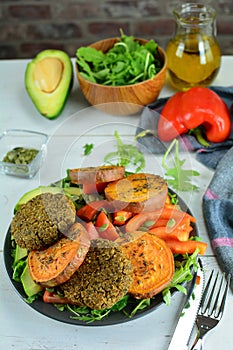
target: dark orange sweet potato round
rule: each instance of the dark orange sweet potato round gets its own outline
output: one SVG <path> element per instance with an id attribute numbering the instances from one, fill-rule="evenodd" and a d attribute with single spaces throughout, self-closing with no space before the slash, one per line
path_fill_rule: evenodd
<path id="1" fill-rule="evenodd" d="M 172 278 L 174 273 L 174 258 L 170 248 L 166 245 L 165 241 L 147 232 L 136 231 L 136 232 L 130 234 L 129 242 L 122 241 L 122 247 L 125 254 L 131 261 L 133 268 L 133 282 L 130 287 L 129 292 L 133 297 L 139 299 L 150 298 L 157 294 L 161 291 L 168 285 Z"/>
<path id="2" fill-rule="evenodd" d="M 65 282 L 69 279 L 83 262 L 90 246 L 90 241 L 89 236 L 85 228 L 80 223 L 76 223 L 69 229 L 68 233 L 69 237 L 65 237 L 46 249 L 40 250 L 34 250 L 29 253 L 28 258 L 29 271 L 33 279 L 36 282 L 46 287 L 52 287 Z"/>
<path id="3" fill-rule="evenodd" d="M 111 201 L 114 206 L 117 210 L 122 210 L 129 211 L 135 213 L 140 213 L 143 211 L 149 211 L 161 209 L 164 206 L 167 196 L 168 189 L 166 181 L 161 177 L 157 175 L 144 173 L 138 174 L 132 174 L 120 180 L 113 182 L 109 183 L 105 189 L 105 195 L 107 200 Z"/>

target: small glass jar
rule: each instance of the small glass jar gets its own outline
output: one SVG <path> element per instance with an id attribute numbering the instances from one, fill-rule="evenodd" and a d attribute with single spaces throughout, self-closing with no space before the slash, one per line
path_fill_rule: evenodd
<path id="1" fill-rule="evenodd" d="M 10 129 L 3 132 L 0 136 L 0 174 L 10 175 L 25 178 L 31 178 L 35 176 L 43 162 L 45 158 L 47 149 L 48 135 L 39 132 L 27 130 L 19 129 Z M 18 148 L 31 149 L 39 150 L 34 159 L 29 163 L 25 162 L 24 164 L 4 161 L 4 159 L 8 152 Z"/>
<path id="2" fill-rule="evenodd" d="M 166 49 L 168 64 L 168 74 L 171 84 L 178 90 L 184 91 L 194 86 L 206 86 L 210 85 L 217 75 L 221 64 L 221 53 L 219 45 L 216 38 L 216 12 L 212 7 L 196 3 L 188 3 L 180 5 L 173 11 L 176 22 L 176 31 L 174 37 L 170 40 Z"/>

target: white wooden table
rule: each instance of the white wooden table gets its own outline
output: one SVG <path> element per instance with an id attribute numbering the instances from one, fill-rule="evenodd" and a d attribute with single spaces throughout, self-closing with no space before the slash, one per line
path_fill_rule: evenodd
<path id="1" fill-rule="evenodd" d="M 0 252 L 1 256 L 0 263 L 0 349 L 31 350 L 71 350 L 75 349 L 80 350 L 94 349 L 99 350 L 166 350 L 168 346 L 177 321 L 177 315 L 184 296 L 177 292 L 170 307 L 163 305 L 146 316 L 123 324 L 103 327 L 81 326 L 70 325 L 53 320 L 33 310 L 20 298 L 12 286 L 5 270 L 3 259 L 3 246 L 6 233 L 13 214 L 13 207 L 22 194 L 40 185 L 46 185 L 64 176 L 66 168 L 85 165 L 86 159 L 82 156 L 84 143 L 94 143 L 98 153 L 94 162 L 100 162 L 99 155 L 104 148 L 108 152 L 109 146 L 105 136 L 112 132 L 113 128 L 118 130 L 120 135 L 129 133 L 126 124 L 133 125 L 132 131 L 138 123 L 139 116 L 122 117 L 106 115 L 90 108 L 82 95 L 75 77 L 72 93 L 61 116 L 52 121 L 42 117 L 35 109 L 25 90 L 24 83 L 24 76 L 27 60 L 1 60 L 0 65 L 0 132 L 12 128 L 21 128 L 44 132 L 50 135 L 47 155 L 40 172 L 31 180 L 0 175 Z M 203 218 L 201 202 L 203 194 L 211 179 L 213 172 L 195 160 L 195 156 L 189 154 L 188 160 L 201 174 L 196 180 L 201 190 L 197 193 L 184 195 L 183 197 L 196 217 L 199 231 L 205 242 L 210 243 Z M 216 329 L 206 337 L 206 350 L 229 350 L 233 343 L 232 329 L 233 321 L 233 297 L 231 291 L 228 296 L 226 309 L 223 319 Z M 224 56 L 222 62 L 222 67 L 214 85 L 232 85 L 233 77 L 233 56 Z M 218 265 L 210 244 L 203 261 L 207 269 Z M 147 169 L 156 173 L 161 172 L 160 159 L 150 155 Z M 161 93 L 160 97 L 170 96 L 175 91 L 166 84 Z"/>

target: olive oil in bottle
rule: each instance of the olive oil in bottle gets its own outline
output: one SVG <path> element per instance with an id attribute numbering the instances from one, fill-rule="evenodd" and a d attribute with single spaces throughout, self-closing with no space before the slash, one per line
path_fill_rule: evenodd
<path id="1" fill-rule="evenodd" d="M 166 50 L 168 62 L 168 74 L 170 82 L 176 89 L 184 91 L 193 86 L 206 86 L 210 85 L 217 75 L 221 64 L 221 53 L 220 48 L 215 36 L 215 11 L 211 8 L 199 4 L 195 4 L 185 4 L 174 11 L 177 26 L 175 36 L 169 42 Z"/>

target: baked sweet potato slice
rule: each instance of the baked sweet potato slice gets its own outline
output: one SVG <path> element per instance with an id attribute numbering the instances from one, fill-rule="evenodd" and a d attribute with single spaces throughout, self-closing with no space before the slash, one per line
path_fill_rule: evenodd
<path id="1" fill-rule="evenodd" d="M 118 180 L 123 178 L 125 174 L 125 170 L 124 166 L 118 166 L 110 165 L 108 166 L 89 167 L 70 169 L 69 172 L 70 180 L 72 183 L 79 184 L 96 184 L 105 183 Z"/>
<path id="2" fill-rule="evenodd" d="M 174 273 L 174 258 L 170 249 L 163 240 L 148 232 L 144 233 L 139 231 L 129 234 L 129 241 L 123 239 L 122 242 L 117 242 L 122 243 L 122 247 L 125 254 L 131 261 L 133 269 L 133 282 L 128 292 L 135 298 L 142 299 L 150 298 L 157 294 L 161 291 L 168 285 L 172 278 Z"/>
<path id="3" fill-rule="evenodd" d="M 85 228 L 79 223 L 74 223 L 67 233 L 67 237 L 62 238 L 54 244 L 46 249 L 40 250 L 34 250 L 29 253 L 28 260 L 29 270 L 34 281 L 46 287 L 53 287 L 65 282 L 68 280 L 83 262 L 90 246 L 90 238 Z"/>
<path id="4" fill-rule="evenodd" d="M 112 202 L 116 210 L 122 210 L 129 211 L 135 213 L 139 213 L 143 211 L 151 211 L 161 209 L 164 205 L 166 201 L 168 191 L 168 187 L 166 182 L 163 178 L 158 175 L 143 173 L 138 174 L 132 174 L 122 179 L 108 184 L 105 189 L 105 193 L 106 199 Z"/>

